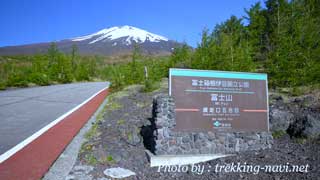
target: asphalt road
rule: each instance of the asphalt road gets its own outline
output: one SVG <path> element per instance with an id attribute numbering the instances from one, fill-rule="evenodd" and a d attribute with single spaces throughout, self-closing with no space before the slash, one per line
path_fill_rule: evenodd
<path id="1" fill-rule="evenodd" d="M 92 82 L 90 83 L 81 83 L 58 85 L 20 89 L 12 90 L 0 91 L 0 155 L 7 151 L 56 119 L 81 103 L 105 87 L 109 86 L 109 82 Z"/>

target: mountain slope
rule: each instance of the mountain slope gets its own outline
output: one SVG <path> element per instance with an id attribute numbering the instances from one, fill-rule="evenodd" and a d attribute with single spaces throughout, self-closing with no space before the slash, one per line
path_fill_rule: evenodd
<path id="1" fill-rule="evenodd" d="M 121 27 L 113 27 L 101 30 L 95 33 L 88 35 L 59 41 L 55 42 L 60 50 L 66 53 L 71 52 L 72 45 L 77 45 L 80 54 L 89 55 L 109 55 L 126 54 L 132 52 L 133 44 L 135 43 L 139 44 L 141 51 L 146 54 L 169 54 L 172 52 L 173 48 L 180 45 L 179 43 L 168 39 L 168 38 L 155 34 L 149 32 L 135 27 L 129 26 L 123 26 Z M 15 46 L 0 47 L 0 55 L 16 55 L 27 54 L 46 53 L 50 43 L 39 43 L 35 44 L 31 44 L 27 45 Z"/>

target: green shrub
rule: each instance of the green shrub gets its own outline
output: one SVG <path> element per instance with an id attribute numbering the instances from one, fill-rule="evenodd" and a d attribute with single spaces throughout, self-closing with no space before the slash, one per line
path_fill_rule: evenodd
<path id="1" fill-rule="evenodd" d="M 272 134 L 273 138 L 277 139 L 280 138 L 286 134 L 287 133 L 283 130 L 276 130 L 278 131 L 273 131 Z"/>
<path id="2" fill-rule="evenodd" d="M 144 81 L 144 85 L 143 92 L 151 92 L 158 88 L 159 82 L 153 81 L 149 79 L 147 79 Z"/>
<path id="3" fill-rule="evenodd" d="M 27 77 L 21 74 L 15 73 L 13 73 L 9 75 L 7 82 L 7 86 L 12 87 L 27 87 L 28 83 Z"/>
<path id="4" fill-rule="evenodd" d="M 6 85 L 5 81 L 0 80 L 0 90 L 5 90 L 6 89 Z"/>
<path id="5" fill-rule="evenodd" d="M 38 85 L 45 86 L 45 85 L 49 85 L 49 79 L 47 75 L 46 74 L 38 73 L 32 73 L 29 78 L 29 81 Z"/>
<path id="6" fill-rule="evenodd" d="M 293 87 L 291 91 L 290 92 L 291 95 L 294 96 L 299 96 L 303 94 L 305 92 L 301 89 L 303 88 L 297 87 Z"/>
<path id="7" fill-rule="evenodd" d="M 111 89 L 116 90 L 120 90 L 125 85 L 128 80 L 129 79 L 130 79 L 129 77 L 125 77 L 121 72 L 121 68 L 117 68 L 115 67 L 110 69 L 111 73 L 110 82 L 111 80 Z"/>
<path id="8" fill-rule="evenodd" d="M 96 165 L 98 162 L 98 161 L 94 155 L 90 153 L 85 155 L 85 160 L 88 164 L 92 165 Z"/>

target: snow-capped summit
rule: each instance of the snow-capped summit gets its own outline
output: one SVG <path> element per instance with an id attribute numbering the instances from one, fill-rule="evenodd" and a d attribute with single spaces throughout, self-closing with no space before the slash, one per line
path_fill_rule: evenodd
<path id="1" fill-rule="evenodd" d="M 88 35 L 71 39 L 73 41 L 79 41 L 90 40 L 89 44 L 92 44 L 100 41 L 115 40 L 121 38 L 126 38 L 123 42 L 127 45 L 131 45 L 134 40 L 136 43 L 144 43 L 145 41 L 156 42 L 164 41 L 168 41 L 168 38 L 162 37 L 164 36 L 157 35 L 141 29 L 135 27 L 129 26 L 125 25 L 127 26 L 117 27 L 113 27 L 101 30 L 95 33 Z"/>
<path id="2" fill-rule="evenodd" d="M 67 39 L 55 42 L 59 49 L 60 50 L 66 53 L 70 53 L 72 50 L 72 46 L 76 45 L 80 54 L 87 55 L 112 55 L 127 54 L 132 53 L 134 41 L 138 44 L 142 53 L 148 54 L 165 55 L 171 54 L 174 47 L 182 45 L 175 41 L 169 40 L 168 38 L 134 27 L 125 25 L 127 26 L 119 26 L 103 29 L 95 33 L 89 35 L 72 38 Z M 0 47 L 0 55 L 34 54 L 37 53 L 46 53 L 50 45 L 50 41 L 46 43 L 42 43 L 8 47 Z"/>

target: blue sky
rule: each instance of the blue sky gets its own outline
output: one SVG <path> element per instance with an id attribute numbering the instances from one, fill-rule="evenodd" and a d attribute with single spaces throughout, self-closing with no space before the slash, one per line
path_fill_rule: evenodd
<path id="1" fill-rule="evenodd" d="M 0 32 L 0 47 L 4 46 L 17 45 L 41 42 L 48 42 L 90 34 L 105 28 L 114 26 L 131 25 L 169 38 L 180 42 L 184 41 L 195 47 L 200 40 L 201 30 L 206 27 L 211 30 L 217 23 L 221 23 L 232 15 L 240 17 L 245 15 L 244 8 L 248 8 L 256 2 L 262 0 L 176 0 L 85 0 L 4 0 L 0 2 L 0 21 L 1 25 Z"/>

